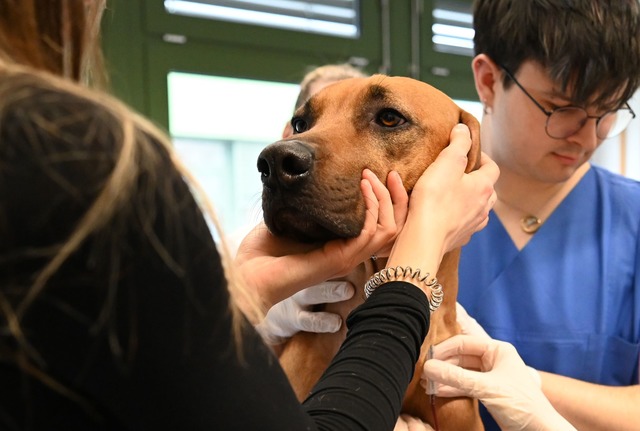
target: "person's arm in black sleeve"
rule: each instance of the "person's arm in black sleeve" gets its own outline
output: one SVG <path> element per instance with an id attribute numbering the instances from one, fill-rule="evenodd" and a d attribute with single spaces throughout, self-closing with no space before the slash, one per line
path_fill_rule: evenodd
<path id="1" fill-rule="evenodd" d="M 353 311 L 347 319 L 348 331 L 347 338 L 329 367 L 304 403 L 304 408 L 314 419 L 319 429 L 330 430 L 344 429 L 353 430 L 392 430 L 399 414 L 404 394 L 413 375 L 415 364 L 419 357 L 421 345 L 429 329 L 429 309 L 426 295 L 418 288 L 407 282 L 391 282 L 376 290 L 365 303 Z"/>

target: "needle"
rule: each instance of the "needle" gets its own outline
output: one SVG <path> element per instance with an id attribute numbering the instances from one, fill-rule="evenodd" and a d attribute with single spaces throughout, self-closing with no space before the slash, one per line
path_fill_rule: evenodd
<path id="1" fill-rule="evenodd" d="M 432 404 L 434 403 L 436 391 L 436 382 L 432 380 L 428 380 L 427 383 L 426 394 L 430 395 L 431 400 Z M 434 354 L 433 345 L 430 345 L 428 351 L 427 356 L 427 360 L 432 359 Z"/>
<path id="2" fill-rule="evenodd" d="M 434 427 L 435 431 L 439 431 L 438 421 L 437 420 L 435 400 L 436 396 L 436 382 L 428 379 L 427 383 L 426 394 L 429 395 L 432 414 L 434 422 Z M 433 345 L 430 345 L 428 351 L 427 356 L 427 360 L 433 358 L 434 354 L 433 349 Z"/>

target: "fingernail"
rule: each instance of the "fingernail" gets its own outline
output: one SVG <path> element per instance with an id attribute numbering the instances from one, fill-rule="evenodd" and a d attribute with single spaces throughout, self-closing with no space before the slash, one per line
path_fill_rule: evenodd
<path id="1" fill-rule="evenodd" d="M 333 324 L 328 328 L 328 332 L 333 333 L 338 332 L 340 329 L 342 325 L 342 321 L 340 320 L 339 320 Z"/>
<path id="2" fill-rule="evenodd" d="M 338 295 L 342 297 L 351 298 L 355 292 L 355 290 L 351 284 L 351 283 L 345 281 L 345 282 L 336 285 L 335 290 Z"/>

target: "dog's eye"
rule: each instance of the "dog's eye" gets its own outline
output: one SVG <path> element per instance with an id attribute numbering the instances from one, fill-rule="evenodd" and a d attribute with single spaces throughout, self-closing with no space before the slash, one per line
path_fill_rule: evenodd
<path id="1" fill-rule="evenodd" d="M 384 127 L 396 127 L 403 124 L 407 121 L 400 113 L 395 110 L 391 109 L 384 109 L 379 112 L 376 118 L 376 123 Z"/>
<path id="2" fill-rule="evenodd" d="M 308 130 L 308 125 L 306 121 L 299 117 L 294 117 L 291 121 L 291 123 L 294 134 L 298 133 L 302 133 Z"/>

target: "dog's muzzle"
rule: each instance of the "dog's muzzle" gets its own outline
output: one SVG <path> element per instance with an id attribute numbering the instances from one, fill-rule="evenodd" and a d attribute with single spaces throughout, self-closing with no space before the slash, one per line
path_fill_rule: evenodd
<path id="1" fill-rule="evenodd" d="M 265 223 L 272 233 L 278 236 L 283 236 L 306 242 L 324 242 L 332 239 L 356 236 L 362 228 L 362 217 L 354 217 L 355 212 L 348 203 L 360 198 L 358 194 L 345 199 L 338 193 L 330 193 L 317 177 L 315 152 L 309 145 L 297 140 L 277 142 L 266 147 L 259 155 L 257 165 L 263 185 L 262 202 Z"/>

